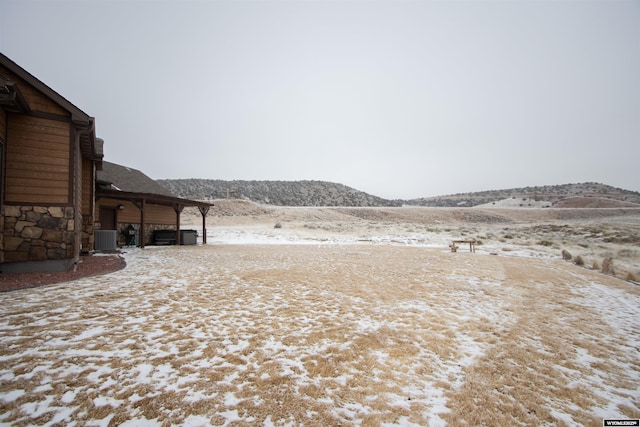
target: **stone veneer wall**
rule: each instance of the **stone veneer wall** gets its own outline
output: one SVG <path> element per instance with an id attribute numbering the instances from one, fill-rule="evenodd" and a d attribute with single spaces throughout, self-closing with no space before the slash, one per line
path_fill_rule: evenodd
<path id="1" fill-rule="evenodd" d="M 73 258 L 74 254 L 74 209 L 70 207 L 16 206 L 4 206 L 3 227 L 3 262 L 9 263 L 14 262 L 59 260 Z"/>
<path id="2" fill-rule="evenodd" d="M 81 241 L 81 253 L 87 253 L 94 250 L 94 218 L 91 216 L 84 216 L 82 217 L 83 227 Z"/>

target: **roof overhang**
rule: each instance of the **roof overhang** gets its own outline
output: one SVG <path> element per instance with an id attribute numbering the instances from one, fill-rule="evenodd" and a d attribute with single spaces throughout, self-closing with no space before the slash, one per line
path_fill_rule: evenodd
<path id="1" fill-rule="evenodd" d="M 147 193 L 127 192 L 115 190 L 97 189 L 96 192 L 96 200 L 103 198 L 107 198 L 119 200 L 135 202 L 137 203 L 143 201 L 160 205 L 170 206 L 177 210 L 179 210 L 184 207 L 210 207 L 215 205 L 213 203 L 197 201 L 193 200 L 155 194 Z"/>

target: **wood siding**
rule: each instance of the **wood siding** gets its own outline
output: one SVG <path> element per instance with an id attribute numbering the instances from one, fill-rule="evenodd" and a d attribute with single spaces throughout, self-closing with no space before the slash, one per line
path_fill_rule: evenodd
<path id="1" fill-rule="evenodd" d="M 17 83 L 21 92 L 32 111 L 36 111 L 53 114 L 66 116 L 69 117 L 70 115 L 67 111 L 52 101 L 22 79 L 1 65 L 0 66 L 0 74 L 9 79 Z"/>
<path id="2" fill-rule="evenodd" d="M 151 225 L 151 224 L 164 225 L 175 225 L 176 221 L 176 215 L 175 211 L 172 207 L 149 203 L 145 203 L 145 223 Z M 125 223 L 140 224 L 140 211 L 133 203 L 126 201 L 121 201 L 113 199 L 99 199 L 96 204 L 96 210 L 100 206 L 116 207 L 123 204 L 124 209 L 117 211 L 117 223 Z"/>
<path id="3" fill-rule="evenodd" d="M 64 122 L 15 114 L 9 114 L 8 119 L 6 145 L 6 161 L 5 202 L 12 203 L 32 203 L 48 205 L 55 204 L 71 204 L 70 188 L 71 154 L 71 124 Z"/>
<path id="4" fill-rule="evenodd" d="M 6 112 L 2 109 L 0 107 L 0 139 L 3 141 L 7 140 L 6 139 L 6 116 L 7 118 Z"/>
<path id="5" fill-rule="evenodd" d="M 169 206 L 165 206 L 147 203 L 145 206 L 145 223 L 151 224 L 175 225 L 176 221 L 176 214 L 173 208 Z M 139 223 L 139 216 L 137 221 Z"/>

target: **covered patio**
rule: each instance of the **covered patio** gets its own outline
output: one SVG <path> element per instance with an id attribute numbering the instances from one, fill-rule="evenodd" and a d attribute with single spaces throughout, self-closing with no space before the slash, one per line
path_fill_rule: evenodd
<path id="1" fill-rule="evenodd" d="M 139 246 L 143 248 L 151 239 L 144 237 L 156 230 L 151 225 L 157 224 L 161 221 L 170 228 L 164 228 L 170 230 L 175 229 L 175 245 L 181 245 L 181 228 L 180 215 L 185 207 L 197 207 L 202 217 L 202 228 L 203 232 L 202 243 L 206 245 L 206 217 L 213 203 L 204 202 L 157 194 L 136 192 L 130 192 L 107 189 L 98 189 L 96 193 L 96 201 L 100 211 L 101 229 L 119 229 L 118 224 L 139 224 L 140 235 Z M 174 214 L 173 221 L 167 221 L 167 212 L 170 208 Z M 104 219 L 109 217 L 109 212 L 113 212 L 113 219 Z M 112 223 L 106 224 L 107 220 Z"/>

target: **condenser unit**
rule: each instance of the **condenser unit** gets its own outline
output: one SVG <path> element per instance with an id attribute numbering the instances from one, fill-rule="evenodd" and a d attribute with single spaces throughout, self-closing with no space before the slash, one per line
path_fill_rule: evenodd
<path id="1" fill-rule="evenodd" d="M 117 230 L 94 230 L 94 249 L 97 251 L 113 251 L 117 249 Z"/>

